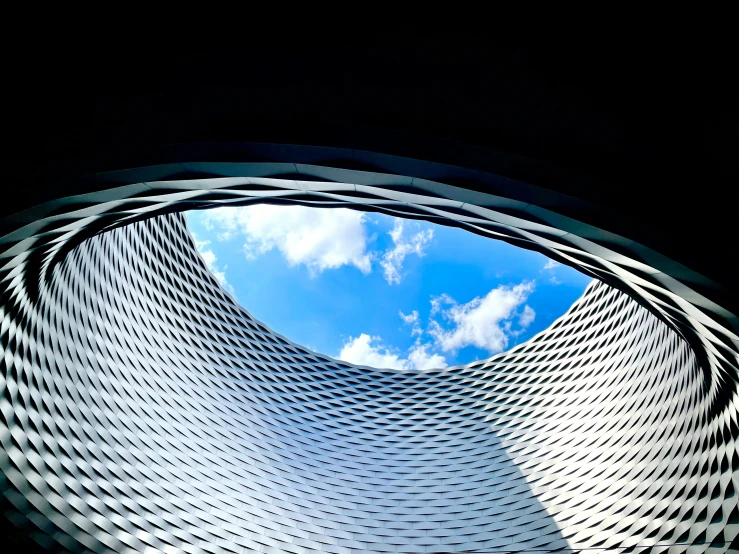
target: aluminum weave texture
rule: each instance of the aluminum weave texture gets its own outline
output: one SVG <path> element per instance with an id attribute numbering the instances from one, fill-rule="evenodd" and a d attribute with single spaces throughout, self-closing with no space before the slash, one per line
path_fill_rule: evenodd
<path id="1" fill-rule="evenodd" d="M 483 362 L 436 371 L 393 371 L 359 367 L 316 354 L 278 335 L 253 318 L 219 287 L 197 252 L 181 215 L 165 215 L 110 230 L 81 242 L 55 263 L 32 300 L 18 283 L 0 309 L 3 367 L 0 373 L 0 476 L 19 518 L 32 521 L 37 541 L 77 552 L 449 552 L 658 545 L 651 552 L 725 552 L 739 531 L 737 500 L 736 405 L 712 415 L 705 376 L 690 346 L 671 328 L 624 293 L 596 281 L 562 318 L 528 342 Z"/>

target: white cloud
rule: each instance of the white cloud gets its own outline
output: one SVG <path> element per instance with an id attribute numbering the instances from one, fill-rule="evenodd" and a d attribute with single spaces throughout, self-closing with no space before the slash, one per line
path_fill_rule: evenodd
<path id="1" fill-rule="evenodd" d="M 420 324 L 419 314 L 417 310 L 413 310 L 409 315 L 402 314 L 402 310 L 399 314 L 404 323 L 412 326 L 411 336 L 422 335 L 422 330 Z"/>
<path id="2" fill-rule="evenodd" d="M 430 302 L 431 304 L 431 310 L 430 315 L 432 316 L 442 311 L 443 310 L 442 306 L 445 305 L 456 304 L 456 301 L 451 297 L 445 293 L 438 296 L 432 298 Z"/>
<path id="3" fill-rule="evenodd" d="M 261 205 L 242 207 L 227 207 L 208 210 L 203 215 L 203 223 L 208 229 L 218 231 L 218 240 L 229 240 L 234 237 L 242 237 L 244 241 L 244 251 L 248 259 L 255 258 L 275 248 L 279 250 L 291 266 L 304 265 L 312 272 L 321 272 L 326 269 L 334 269 L 346 265 L 354 266 L 364 273 L 370 273 L 372 256 L 367 251 L 367 238 L 364 226 L 365 213 L 346 209 L 323 209 L 298 206 L 282 206 Z"/>
<path id="4" fill-rule="evenodd" d="M 390 284 L 399 284 L 401 280 L 402 265 L 407 255 L 411 254 L 415 254 L 420 257 L 424 255 L 424 249 L 431 241 L 433 237 L 433 229 L 427 229 L 419 232 L 413 235 L 408 239 L 404 236 L 404 220 L 396 218 L 394 224 L 393 230 L 389 233 L 393 241 L 394 245 L 393 249 L 386 251 L 380 263 L 383 269 L 385 279 Z"/>
<path id="5" fill-rule="evenodd" d="M 404 358 L 397 354 L 390 351 L 382 342 L 381 338 L 377 336 L 372 336 L 362 333 L 359 337 L 349 339 L 341 349 L 338 359 L 355 364 L 380 368 L 406 370 L 414 368 L 420 370 L 443 368 L 447 367 L 446 359 L 441 355 L 427 353 L 428 345 L 422 345 L 419 341 L 410 349 L 408 358 Z"/>
<path id="6" fill-rule="evenodd" d="M 359 365 L 365 365 L 378 368 L 397 369 L 408 369 L 410 366 L 408 361 L 401 358 L 396 354 L 392 354 L 380 343 L 381 337 L 375 337 L 362 333 L 357 338 L 352 338 L 343 346 L 339 355 L 338 359 L 351 363 Z"/>
<path id="7" fill-rule="evenodd" d="M 492 354 L 503 351 L 508 345 L 509 336 L 518 334 L 534 320 L 535 312 L 531 307 L 525 306 L 518 318 L 521 331 L 512 331 L 512 320 L 517 314 L 516 309 L 523 304 L 534 289 L 534 282 L 524 282 L 511 288 L 503 285 L 491 290 L 484 298 L 477 297 L 465 304 L 452 304 L 451 307 L 442 311 L 443 316 L 453 325 L 453 329 L 445 329 L 436 321 L 432 321 L 429 331 L 443 351 L 456 351 L 464 347 L 472 345 L 486 350 Z M 434 305 L 432 299 L 432 309 L 440 310 L 439 304 Z"/>
<path id="8" fill-rule="evenodd" d="M 217 259 L 216 255 L 207 247 L 210 245 L 210 241 L 204 240 L 199 240 L 193 233 L 193 238 L 197 249 L 210 271 L 223 288 L 233 295 L 235 292 L 233 287 L 227 280 L 225 272 L 226 266 L 221 270 L 216 263 Z"/>
<path id="9" fill-rule="evenodd" d="M 534 310 L 530 306 L 526 305 L 523 310 L 518 319 L 519 326 L 523 329 L 526 329 L 534 320 L 536 315 Z"/>
<path id="10" fill-rule="evenodd" d="M 213 232 L 219 241 L 226 241 L 238 237 L 244 240 L 243 248 L 247 259 L 253 259 L 273 249 L 279 250 L 291 266 L 304 265 L 313 273 L 349 265 L 353 266 L 366 274 L 371 272 L 373 261 L 378 257 L 386 281 L 391 285 L 401 283 L 404 260 L 410 255 L 423 256 L 434 235 L 433 229 L 421 230 L 415 233 L 409 233 L 403 220 L 395 217 L 393 229 L 389 233 L 394 245 L 381 254 L 368 251 L 368 245 L 375 237 L 368 237 L 365 223 L 369 221 L 365 213 L 342 208 L 325 209 L 300 206 L 259 205 L 242 207 L 224 207 L 204 211 L 201 216 L 201 222 L 207 230 Z"/>
<path id="11" fill-rule="evenodd" d="M 197 250 L 202 253 L 203 250 L 209 245 L 210 245 L 210 241 L 206 240 L 200 240 L 195 233 L 190 232 L 192 233 L 191 234 Z"/>
<path id="12" fill-rule="evenodd" d="M 415 346 L 411 348 L 408 360 L 416 369 L 421 370 L 445 368 L 448 366 L 445 357 L 439 354 L 428 354 L 427 351 L 428 345 L 417 342 Z"/>
<path id="13" fill-rule="evenodd" d="M 417 310 L 413 310 L 410 314 L 406 315 L 400 310 L 399 314 L 402 320 L 407 324 L 417 324 L 419 320 L 419 314 Z"/>
<path id="14" fill-rule="evenodd" d="M 543 267 L 543 271 L 549 270 L 551 275 L 548 280 L 551 284 L 555 285 L 559 285 L 562 281 L 558 279 L 554 273 L 554 269 L 559 268 L 562 264 L 553 260 L 549 259 Z"/>

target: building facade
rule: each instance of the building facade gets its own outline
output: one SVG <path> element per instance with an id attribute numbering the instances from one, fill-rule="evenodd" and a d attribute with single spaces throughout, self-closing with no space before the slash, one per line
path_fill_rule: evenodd
<path id="1" fill-rule="evenodd" d="M 728 42 L 702 40 L 592 41 L 519 48 L 501 47 L 490 29 L 440 33 L 421 27 L 323 32 L 312 24 L 305 35 L 253 24 L 237 43 L 209 56 L 199 37 L 179 36 L 160 51 L 147 34 L 104 45 L 56 24 L 63 36 L 44 31 L 12 37 L 4 61 L 0 258 L 0 546 L 4 551 L 141 552 L 497 552 L 589 548 L 586 552 L 737 552 L 739 305 L 735 238 L 739 143 L 735 44 Z M 564 318 L 527 344 L 478 364 L 428 373 L 376 371 L 317 356 L 264 328 L 218 288 L 194 250 L 178 211 L 263 202 L 353 208 L 446 224 L 541 252 L 598 280 Z"/>
<path id="2" fill-rule="evenodd" d="M 140 196 L 130 195 L 112 205 L 97 197 L 95 214 L 73 202 L 60 217 L 58 205 L 41 218 L 47 225 L 27 225 L 7 241 L 2 313 L 3 381 L 0 463 L 5 493 L 34 538 L 48 547 L 83 552 L 486 552 L 597 548 L 616 551 L 720 552 L 728 550 L 739 529 L 735 403 L 720 403 L 721 374 L 646 299 L 597 281 L 551 328 L 510 351 L 473 364 L 436 371 L 395 371 L 358 367 L 316 354 L 281 337 L 253 318 L 219 287 L 197 252 L 181 215 L 141 213 Z M 146 197 L 163 213 L 176 201 L 179 209 L 213 201 L 213 189 L 179 187 Z M 388 210 L 407 205 L 407 197 L 359 207 Z M 242 204 L 244 189 L 219 181 Z M 427 219 L 439 216 L 441 201 L 431 199 Z M 449 210 L 460 226 L 481 224 Z M 509 237 L 526 222 L 506 220 Z M 328 206 L 347 203 L 314 192 Z M 265 182 L 249 185 L 265 201 Z M 287 194 L 305 194 L 305 189 L 285 187 Z M 598 276 L 596 265 L 579 267 Z"/>

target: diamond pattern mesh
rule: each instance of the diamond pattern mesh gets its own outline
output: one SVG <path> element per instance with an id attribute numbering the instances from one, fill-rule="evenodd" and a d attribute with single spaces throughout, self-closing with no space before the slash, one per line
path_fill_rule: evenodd
<path id="1" fill-rule="evenodd" d="M 1 308 L 3 360 L 0 435 L 0 466 L 7 494 L 21 515 L 33 523 L 37 541 L 79 552 L 448 552 L 658 545 L 651 552 L 725 551 L 739 530 L 735 477 L 739 465 L 734 438 L 737 432 L 735 404 L 711 416 L 709 386 L 692 349 L 673 329 L 627 295 L 601 282 L 593 283 L 565 315 L 527 343 L 485 361 L 440 371 L 395 371 L 358 367 L 308 351 L 271 331 L 241 308 L 220 288 L 195 249 L 181 215 L 166 215 L 111 230 L 77 244 L 49 268 L 33 300 L 16 277 Z"/>
<path id="2" fill-rule="evenodd" d="M 239 155 L 267 162 L 187 162 L 109 172 L 44 189 L 39 205 L 0 220 L 0 481 L 13 509 L 7 515 L 44 546 L 76 552 L 493 552 L 593 548 L 592 552 L 718 552 L 739 550 L 737 390 L 739 319 L 703 294 L 715 284 L 641 245 L 559 214 L 561 202 L 575 202 L 562 211 L 587 210 L 585 203 L 479 171 L 356 150 L 244 144 Z M 551 328 L 511 351 L 476 364 L 439 371 L 385 371 L 349 365 L 308 351 L 271 331 L 238 306 L 207 271 L 178 212 L 185 209 L 264 202 L 372 210 L 454 226 L 541 252 L 600 280 Z"/>

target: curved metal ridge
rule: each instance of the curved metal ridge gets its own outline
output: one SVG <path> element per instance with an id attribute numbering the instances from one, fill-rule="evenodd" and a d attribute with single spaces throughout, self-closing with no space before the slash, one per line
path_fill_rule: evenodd
<path id="1" fill-rule="evenodd" d="M 168 211 L 257 202 L 299 203 L 376 210 L 458 226 L 477 233 L 538 251 L 623 290 L 671 325 L 692 345 L 705 371 L 704 378 L 717 412 L 732 398 L 739 366 L 739 318 L 700 292 L 718 287 L 706 278 L 625 237 L 618 236 L 563 215 L 577 205 L 579 210 L 590 209 L 583 201 L 481 171 L 354 150 L 276 145 L 241 145 L 264 158 L 301 160 L 246 163 L 203 162 L 177 163 L 102 173 L 84 178 L 76 188 L 99 191 L 53 200 L 5 219 L 6 233 L 0 240 L 4 272 L 36 250 L 32 264 L 40 264 L 47 251 L 46 241 L 67 237 L 51 248 L 69 248 L 71 236 L 78 241 L 98 231 Z M 343 164 L 376 168 L 375 172 L 334 167 Z M 451 185 L 447 182 L 465 182 L 465 187 Z M 496 191 L 494 195 L 479 190 Z"/>
<path id="2" fill-rule="evenodd" d="M 450 184 L 455 168 L 420 166 L 412 177 L 393 172 L 394 158 L 370 158 L 377 172 L 342 169 L 319 163 L 184 163 L 99 174 L 83 181 L 84 194 L 54 199 L 6 219 L 0 243 L 0 331 L 3 352 L 0 388 L 0 466 L 7 496 L 35 530 L 36 540 L 75 551 L 124 551 L 437 552 L 500 548 L 623 547 L 683 543 L 696 546 L 655 547 L 655 551 L 726 551 L 739 531 L 737 503 L 737 317 L 699 293 L 707 280 L 632 241 L 564 217 L 552 205 L 517 199 L 518 183 L 502 180 L 476 188 L 497 191 L 497 196 Z M 267 202 L 376 210 L 455 226 L 541 252 L 599 279 L 560 321 L 527 343 L 484 362 L 435 372 L 393 372 L 359 368 L 312 353 L 270 331 L 240 308 L 218 286 L 199 258 L 180 216 L 165 214 L 189 209 Z M 467 171 L 467 182 L 495 177 Z M 371 154 L 351 151 L 352 160 Z"/>

